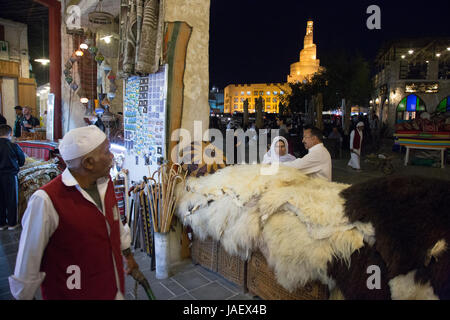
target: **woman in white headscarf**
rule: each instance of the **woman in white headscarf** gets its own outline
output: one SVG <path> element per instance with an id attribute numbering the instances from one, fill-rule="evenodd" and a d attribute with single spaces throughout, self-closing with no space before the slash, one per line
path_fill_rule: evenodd
<path id="1" fill-rule="evenodd" d="M 296 160 L 296 157 L 295 157 L 287 152 L 288 148 L 288 144 L 287 140 L 283 137 L 282 136 L 279 136 L 275 137 L 271 145 L 271 147 L 269 151 L 265 154 L 263 160 L 262 164 L 269 164 L 275 162 L 284 162 Z"/>

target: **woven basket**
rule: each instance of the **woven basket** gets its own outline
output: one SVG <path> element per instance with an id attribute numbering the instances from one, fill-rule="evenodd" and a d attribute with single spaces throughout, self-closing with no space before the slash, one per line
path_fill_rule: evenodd
<path id="1" fill-rule="evenodd" d="M 270 267 L 268 266 L 265 258 L 261 252 L 257 251 L 253 253 L 248 265 L 247 276 L 247 285 L 249 292 L 260 297 L 261 298 L 267 300 L 319 300 L 328 299 L 329 294 L 326 286 L 318 282 L 311 282 L 291 293 L 285 289 L 277 282 L 274 274 Z"/>
<path id="2" fill-rule="evenodd" d="M 217 272 L 226 279 L 239 286 L 244 293 L 247 292 L 247 262 L 243 260 L 237 256 L 233 256 L 227 253 L 221 245 L 219 245 L 218 254 L 218 268 Z"/>
<path id="3" fill-rule="evenodd" d="M 218 251 L 219 243 L 211 238 L 207 238 L 207 239 L 203 241 L 195 237 L 195 234 L 192 242 L 191 253 L 191 257 L 194 264 L 199 264 L 208 269 L 212 271 L 217 272 L 218 264 Z"/>

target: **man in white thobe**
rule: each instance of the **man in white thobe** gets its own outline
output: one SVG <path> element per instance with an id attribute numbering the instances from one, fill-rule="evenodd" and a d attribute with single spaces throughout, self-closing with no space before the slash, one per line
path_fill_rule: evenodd
<path id="1" fill-rule="evenodd" d="M 350 135 L 350 144 L 349 142 L 351 158 L 348 163 L 348 167 L 349 166 L 355 170 L 361 171 L 360 164 L 361 149 L 363 136 L 364 123 L 362 122 L 358 122 L 355 130 L 352 130 L 351 134 Z"/>
<path id="2" fill-rule="evenodd" d="M 302 141 L 306 149 L 308 149 L 308 154 L 301 158 L 295 159 L 297 160 L 282 163 L 282 165 L 297 168 L 307 175 L 320 178 L 331 181 L 332 177 L 332 165 L 330 153 L 327 150 L 322 143 L 323 139 L 322 131 L 315 127 L 305 127 L 303 131 L 303 139 Z"/>

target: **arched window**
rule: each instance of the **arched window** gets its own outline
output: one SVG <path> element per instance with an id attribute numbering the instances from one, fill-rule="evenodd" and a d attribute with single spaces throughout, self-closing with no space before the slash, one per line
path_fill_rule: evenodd
<path id="1" fill-rule="evenodd" d="M 440 112 L 444 113 L 448 111 L 450 111 L 450 96 L 448 96 L 442 100 L 437 107 L 437 111 Z"/>
<path id="2" fill-rule="evenodd" d="M 396 111 L 396 122 L 402 122 L 406 120 L 410 120 L 415 118 L 422 112 L 426 111 L 426 106 L 422 99 L 415 95 L 411 94 L 403 98 L 397 107 Z"/>

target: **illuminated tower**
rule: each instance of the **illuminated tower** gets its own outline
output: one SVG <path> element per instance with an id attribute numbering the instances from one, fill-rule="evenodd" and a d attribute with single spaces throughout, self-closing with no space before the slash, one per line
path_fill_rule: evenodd
<path id="1" fill-rule="evenodd" d="M 290 73 L 287 78 L 287 82 L 301 82 L 306 79 L 309 79 L 315 73 L 319 71 L 320 65 L 320 60 L 316 58 L 316 46 L 313 42 L 313 21 L 308 19 L 307 23 L 306 34 L 304 38 L 304 48 L 300 52 L 300 57 L 298 62 L 293 63 L 290 67 Z"/>

